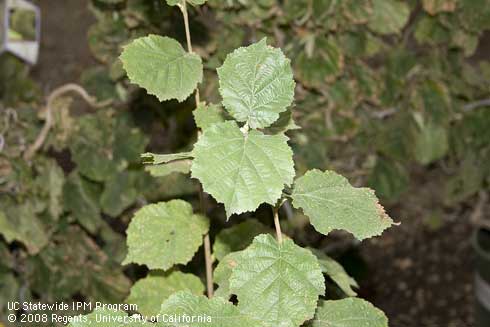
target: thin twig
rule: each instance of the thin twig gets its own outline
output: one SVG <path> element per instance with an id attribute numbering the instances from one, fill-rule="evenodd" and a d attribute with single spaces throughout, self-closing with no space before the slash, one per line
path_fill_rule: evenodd
<path id="1" fill-rule="evenodd" d="M 393 115 L 397 113 L 397 109 L 395 108 L 389 108 L 387 109 L 375 111 L 370 111 L 370 114 L 375 118 L 380 119 L 384 119 Z"/>
<path id="2" fill-rule="evenodd" d="M 33 144 L 28 148 L 24 154 L 24 159 L 28 161 L 32 158 L 37 151 L 41 148 L 45 141 L 52 126 L 52 114 L 53 104 L 56 99 L 66 93 L 70 92 L 74 92 L 81 96 L 90 106 L 94 108 L 98 108 L 106 106 L 112 103 L 112 100 L 104 101 L 99 103 L 94 97 L 90 96 L 84 88 L 79 85 L 73 83 L 69 83 L 59 87 L 49 94 L 46 105 L 46 118 L 45 123 L 41 131 Z"/>
<path id="3" fill-rule="evenodd" d="M 211 257 L 211 244 L 209 234 L 206 234 L 204 238 L 204 248 L 205 254 L 208 254 L 205 256 L 206 262 L 206 276 L 207 292 L 208 298 L 212 298 L 214 295 L 213 274 L 212 264 Z"/>
<path id="4" fill-rule="evenodd" d="M 276 229 L 276 234 L 278 242 L 278 243 L 282 243 L 282 233 L 280 225 L 279 216 L 279 210 L 280 206 L 274 206 L 272 209 L 273 213 L 275 229 Z"/>
<path id="5" fill-rule="evenodd" d="M 482 99 L 484 100 L 479 100 L 465 105 L 464 107 L 463 105 L 463 111 L 467 112 L 482 107 L 490 106 L 490 99 Z"/>
<path id="6" fill-rule="evenodd" d="M 211 245 L 209 233 L 204 236 L 204 250 L 205 262 L 206 278 L 207 294 L 209 298 L 213 297 L 214 293 L 213 270 L 213 262 L 211 252 Z M 183 16 L 188 50 L 189 53 L 194 53 L 193 51 L 190 31 L 189 24 L 188 14 L 187 10 L 186 1 L 184 0 L 178 5 L 181 11 Z M 201 213 L 205 215 L 207 214 L 206 201 L 204 192 L 201 185 L 199 185 L 199 191 L 200 209 Z M 196 88 L 195 94 L 195 98 L 196 108 L 200 103 L 200 97 L 199 90 L 200 89 Z M 202 132 L 198 131 L 198 136 L 200 136 Z"/>
<path id="7" fill-rule="evenodd" d="M 188 50 L 189 53 L 194 53 L 192 45 L 192 43 L 189 25 L 188 13 L 187 8 L 186 1 L 182 1 L 181 4 L 178 5 L 182 13 L 184 21 L 186 38 Z M 200 97 L 199 90 L 197 87 L 196 90 L 195 95 L 196 107 L 199 106 L 200 101 Z"/>
<path id="8" fill-rule="evenodd" d="M 190 31 L 188 15 L 186 1 L 182 1 L 182 3 L 178 5 L 183 15 L 185 28 L 186 37 L 188 50 L 189 53 L 193 53 L 192 43 Z"/>
<path id="9" fill-rule="evenodd" d="M 207 294 L 210 299 L 214 294 L 213 275 L 212 263 L 213 264 L 211 253 L 211 244 L 208 232 L 204 237 L 204 246 L 205 262 L 206 278 Z M 199 192 L 200 210 L 202 214 L 206 215 L 207 209 L 205 195 L 202 189 L 202 185 L 199 183 Z"/>

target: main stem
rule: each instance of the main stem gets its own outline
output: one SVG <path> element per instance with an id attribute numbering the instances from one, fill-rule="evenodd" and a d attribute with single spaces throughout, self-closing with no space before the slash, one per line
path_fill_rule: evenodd
<path id="1" fill-rule="evenodd" d="M 179 6 L 183 15 L 187 44 L 189 54 L 190 53 L 194 53 L 193 50 L 190 31 L 189 24 L 188 14 L 187 9 L 186 0 L 183 0 Z M 200 101 L 199 89 L 197 87 L 195 94 L 196 107 L 199 105 Z"/>
<path id="2" fill-rule="evenodd" d="M 205 264 L 206 276 L 207 294 L 209 298 L 213 297 L 214 293 L 213 273 L 212 268 L 211 244 L 209 234 L 204 235 L 204 248 Z M 191 39 L 186 1 L 183 0 L 179 6 L 183 15 L 188 51 L 189 53 L 193 53 L 192 43 Z M 202 214 L 206 215 L 207 212 L 205 196 L 201 184 L 199 190 L 200 210 Z M 199 106 L 200 100 L 199 90 L 197 87 L 195 94 L 195 99 L 196 107 Z M 200 135 L 201 131 L 197 134 Z"/>
<path id="3" fill-rule="evenodd" d="M 280 225 L 279 216 L 279 206 L 275 206 L 272 208 L 273 212 L 274 224 L 275 226 L 278 243 L 282 243 L 282 233 Z"/>
<path id="4" fill-rule="evenodd" d="M 214 293 L 213 276 L 212 265 L 211 248 L 211 244 L 209 234 L 204 235 L 204 248 L 205 262 L 206 278 L 206 282 L 207 294 L 209 298 L 213 297 Z M 201 185 L 199 185 L 199 190 L 200 210 L 205 216 L 207 212 L 206 200 L 204 193 Z"/>

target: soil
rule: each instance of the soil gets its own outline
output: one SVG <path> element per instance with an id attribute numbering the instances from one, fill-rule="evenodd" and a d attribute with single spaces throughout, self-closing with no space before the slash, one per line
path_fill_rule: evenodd
<path id="1" fill-rule="evenodd" d="M 365 296 L 386 313 L 390 320 L 390 327 L 474 327 L 473 314 L 474 308 L 473 281 L 474 257 L 471 245 L 471 239 L 474 228 L 470 222 L 474 209 L 470 207 L 446 208 L 438 201 L 438 190 L 428 183 L 428 185 L 419 184 L 422 190 L 411 190 L 404 199 L 403 203 L 389 209 L 390 216 L 402 224 L 386 231 L 381 237 L 369 240 L 361 248 L 361 252 L 369 267 L 368 279 L 361 282 L 361 294 Z M 439 213 L 435 221 L 431 214 L 435 210 Z"/>
<path id="2" fill-rule="evenodd" d="M 89 50 L 87 40 L 87 34 L 88 28 L 96 21 L 88 9 L 89 0 L 65 0 L 61 1 L 45 0 L 35 1 L 41 10 L 41 44 L 39 60 L 37 65 L 33 67 L 32 76 L 38 81 L 42 87 L 42 91 L 46 94 L 61 85 L 66 83 L 77 82 L 82 72 L 96 63 Z"/>
<path id="3" fill-rule="evenodd" d="M 438 192 L 427 188 L 425 197 L 418 193 L 413 199 L 408 196 L 405 202 L 389 209 L 390 215 L 400 222 L 400 226 L 390 229 L 380 237 L 363 243 L 361 247 L 361 252 L 369 267 L 369 278 L 361 282 L 360 295 L 369 299 L 377 306 L 384 310 L 389 318 L 391 327 L 473 327 L 473 295 L 472 282 L 473 276 L 472 253 L 470 242 L 472 228 L 469 222 L 470 208 L 452 209 L 442 214 L 441 226 L 436 228 L 427 223 L 427 212 L 441 206 L 434 194 Z M 77 82 L 83 70 L 96 64 L 88 48 L 86 39 L 87 29 L 95 21 L 88 9 L 88 0 L 66 0 L 62 1 L 38 0 L 42 13 L 42 43 L 39 63 L 33 68 L 32 73 L 35 79 L 40 82 L 46 93 L 65 83 Z M 424 198 L 424 203 L 414 202 Z"/>

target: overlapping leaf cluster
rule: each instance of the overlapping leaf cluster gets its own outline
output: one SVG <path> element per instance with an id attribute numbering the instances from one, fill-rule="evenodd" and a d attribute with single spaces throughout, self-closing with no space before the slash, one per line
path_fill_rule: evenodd
<path id="1" fill-rule="evenodd" d="M 488 142 L 477 134 L 476 144 L 463 138 L 460 131 L 473 122 L 486 110 L 485 106 L 472 107 L 472 102 L 489 97 L 489 64 L 485 61 L 467 59 L 476 53 L 483 32 L 489 28 L 490 4 L 487 0 L 445 0 L 401 1 L 397 0 L 329 1 L 210 1 L 206 4 L 213 16 L 210 22 L 199 8 L 194 13 L 194 24 L 201 34 L 205 31 L 207 38 L 198 38 L 197 51 L 204 57 L 206 83 L 201 89 L 213 100 L 218 100 L 216 75 L 211 70 L 220 66 L 228 53 L 244 44 L 255 42 L 266 36 L 271 44 L 281 47 L 292 60 L 294 75 L 299 86 L 296 91 L 297 110 L 294 116 L 304 129 L 292 134 L 292 144 L 296 151 L 297 168 L 302 171 L 312 168 L 334 168 L 370 184 L 385 199 L 396 200 L 411 187 L 410 172 L 414 166 L 426 166 L 441 163 L 450 170 L 437 170 L 433 188 L 442 189 L 440 200 L 450 205 L 467 199 L 488 184 L 488 170 L 482 167 L 476 171 L 468 168 L 488 159 Z M 174 29 L 176 16 L 159 2 L 131 0 L 124 6 L 106 6 L 104 11 L 98 11 L 100 20 L 96 26 L 118 26 L 119 33 L 94 32 L 93 36 L 117 39 L 118 34 L 124 41 L 110 43 L 114 59 L 124 43 L 142 33 L 159 33 L 180 36 Z M 355 163 L 347 167 L 346 161 Z"/>
<path id="2" fill-rule="evenodd" d="M 345 229 L 360 240 L 380 234 L 393 223 L 379 203 L 372 190 L 354 187 L 343 177 L 331 171 L 312 170 L 295 180 L 293 153 L 285 133 L 295 125 L 291 113 L 295 85 L 291 63 L 280 49 L 269 46 L 265 38 L 258 42 L 238 49 L 228 55 L 217 72 L 223 107 L 196 102 L 194 117 L 201 132 L 191 152 L 168 154 L 146 153 L 142 155 L 145 162 L 157 168 L 154 172 L 190 173 L 217 202 L 224 204 L 227 217 L 256 210 L 261 204 L 268 204 L 278 209 L 287 198 L 291 198 L 294 207 L 310 216 L 313 226 L 321 233 L 326 234 L 335 229 Z M 331 275 L 333 281 L 350 296 L 356 295 L 350 286 L 356 284 L 336 262 L 319 252 L 320 259 L 309 250 L 299 246 L 290 238 L 283 239 L 276 220 L 277 240 L 266 233 L 269 228 L 249 221 L 218 233 L 215 244 L 215 258 L 220 260 L 215 273 L 219 289 L 216 297 L 208 298 L 198 295 L 203 286 L 189 282 L 195 277 L 181 273 L 175 266 L 188 264 L 203 242 L 203 236 L 209 232 L 209 218 L 194 213 L 191 203 L 180 200 L 147 204 L 136 212 L 127 230 L 128 253 L 124 262 L 145 265 L 153 271 L 135 284 L 127 301 L 139 305 L 141 313 L 170 316 L 207 314 L 213 326 L 300 326 L 311 320 L 314 325 L 330 324 L 336 320 L 377 320 L 377 326 L 387 326 L 387 320 L 382 312 L 361 300 L 353 300 L 359 308 L 346 301 L 322 302 L 315 317 L 320 297 L 325 297 L 324 272 Z M 187 53 L 175 39 L 156 35 L 150 35 L 136 39 L 124 47 L 120 58 L 131 82 L 136 83 L 161 99 L 173 98 L 182 101 L 195 91 L 188 86 L 199 84 L 203 69 L 190 47 Z M 186 2 L 167 3 L 178 6 L 186 20 Z M 324 316 L 333 307 L 342 308 L 337 316 Z M 287 116 L 283 128 L 277 128 L 280 115 Z M 185 161 L 190 171 L 174 164 Z M 228 301 L 236 294 L 238 306 Z M 284 194 L 285 188 L 294 189 L 290 195 Z M 187 321 L 167 324 L 188 325 Z M 188 285 L 179 281 L 186 276 Z M 198 327 L 207 323 L 194 322 Z"/>
<path id="3" fill-rule="evenodd" d="M 195 125 L 203 132 L 192 151 L 176 157 L 145 155 L 152 164 L 145 168 L 154 176 L 166 176 L 158 182 L 140 170 L 139 157 L 149 142 L 134 122 L 134 113 L 109 109 L 73 117 L 66 99 L 57 104 L 54 130 L 42 152 L 28 166 L 20 156 L 41 130 L 36 108 L 40 106 L 39 94 L 17 61 L 9 57 L 0 59 L 1 133 L 7 145 L 0 155 L 0 232 L 3 238 L 0 244 L 0 299 L 15 299 L 70 300 L 73 295 L 115 303 L 127 295 L 130 283 L 119 265 L 126 253 L 123 237 L 109 226 L 119 219 L 124 226 L 135 204 L 195 191 L 189 180 L 173 172 L 192 174 L 217 201 L 224 204 L 227 216 L 255 210 L 262 203 L 272 204 L 289 197 L 294 207 L 308 216 L 315 229 L 324 235 L 335 229 L 345 229 L 361 239 L 377 235 L 392 224 L 370 189 L 353 187 L 333 169 L 358 177 L 357 183 L 368 182 L 383 198 L 397 199 L 409 188 L 409 167 L 430 165 L 443 200 L 450 204 L 464 201 L 488 185 L 490 149 L 488 102 L 476 100 L 489 98 L 490 64 L 467 59 L 476 52 L 483 32 L 489 28 L 490 4 L 487 0 L 364 0 L 208 1 L 203 8 L 188 7 L 196 53 L 186 52 L 177 1 L 147 0 L 93 0 L 92 9 L 98 21 L 89 32 L 89 46 L 102 65 L 86 71 L 81 82 L 100 99 L 115 99 L 140 111 L 153 110 L 151 115 L 139 117 L 147 132 L 157 119 L 167 131 L 152 147 L 190 150 L 184 127 L 191 116 L 188 103 L 167 102 L 163 105 L 137 91 L 139 85 L 162 100 L 185 101 L 198 85 L 203 99 L 223 105 L 202 102 L 194 111 Z M 272 228 L 250 219 L 217 233 L 214 242 L 216 297 L 210 300 L 202 296 L 204 285 L 197 275 L 181 272 L 177 267 L 191 262 L 209 228 L 208 219 L 194 212 L 191 204 L 178 200 L 147 205 L 134 214 L 128 232 L 126 262 L 143 264 L 154 270 L 134 285 L 126 302 L 139 304 L 140 313 L 208 314 L 217 326 L 298 326 L 315 315 L 309 325 L 385 326 L 387 322 L 383 313 L 355 296 L 355 282 L 337 262 L 321 253 L 301 248 L 288 238 L 281 243 L 266 235 Z M 348 298 L 332 301 L 325 291 L 322 273 L 328 275 Z M 231 294 L 238 297 L 238 307 L 228 301 Z M 192 6 L 202 5 L 205 1 L 187 1 Z M 299 124 L 304 129 L 291 133 Z M 6 304 L 0 300 L 0 311 Z"/>

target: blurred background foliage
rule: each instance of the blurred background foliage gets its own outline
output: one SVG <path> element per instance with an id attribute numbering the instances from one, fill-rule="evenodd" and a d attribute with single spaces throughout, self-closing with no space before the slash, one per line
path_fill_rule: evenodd
<path id="1" fill-rule="evenodd" d="M 191 10 L 191 31 L 196 51 L 205 59 L 205 79 L 201 87 L 201 99 L 211 103 L 219 99 L 216 71 L 231 50 L 267 37 L 268 43 L 281 48 L 292 61 L 297 83 L 293 117 L 283 117 L 288 121 L 292 118 L 300 128 L 289 133 L 295 152 L 296 169 L 301 173 L 311 168 L 332 169 L 347 176 L 356 185 L 370 185 L 387 205 L 403 202 L 406 196 L 417 197 L 415 190 L 429 179 L 439 205 L 450 208 L 469 201 L 482 189 L 488 189 L 490 178 L 490 63 L 478 55 L 486 29 L 490 29 L 490 0 L 258 0 L 209 0 L 205 6 Z M 125 254 L 124 231 L 133 212 L 144 203 L 179 197 L 196 202 L 197 184 L 178 174 L 155 178 L 143 169 L 139 155 L 147 150 L 164 153 L 189 149 L 196 135 L 192 114 L 194 101 L 161 103 L 127 81 L 118 57 L 124 45 L 134 38 L 151 33 L 171 36 L 185 42 L 180 12 L 159 0 L 91 0 L 90 9 L 96 18 L 88 33 L 88 45 L 99 64 L 86 70 L 79 81 L 98 101 L 111 100 L 111 105 L 101 109 L 75 107 L 71 96 L 58 97 L 52 109 L 54 124 L 42 149 L 29 161 L 22 156 L 41 131 L 46 115 L 45 100 L 39 86 L 30 79 L 28 67 L 8 54 L 0 56 L 0 235 L 0 312 L 6 313 L 6 300 L 94 300 L 116 303 L 124 300 L 133 280 L 146 272 L 140 267 L 121 267 L 120 263 Z M 308 245 L 319 241 L 302 232 L 300 218 L 286 221 L 286 230 Z M 211 207 L 210 216 L 224 225 L 224 217 Z M 204 276 L 198 257 L 193 264 L 200 276 Z"/>

